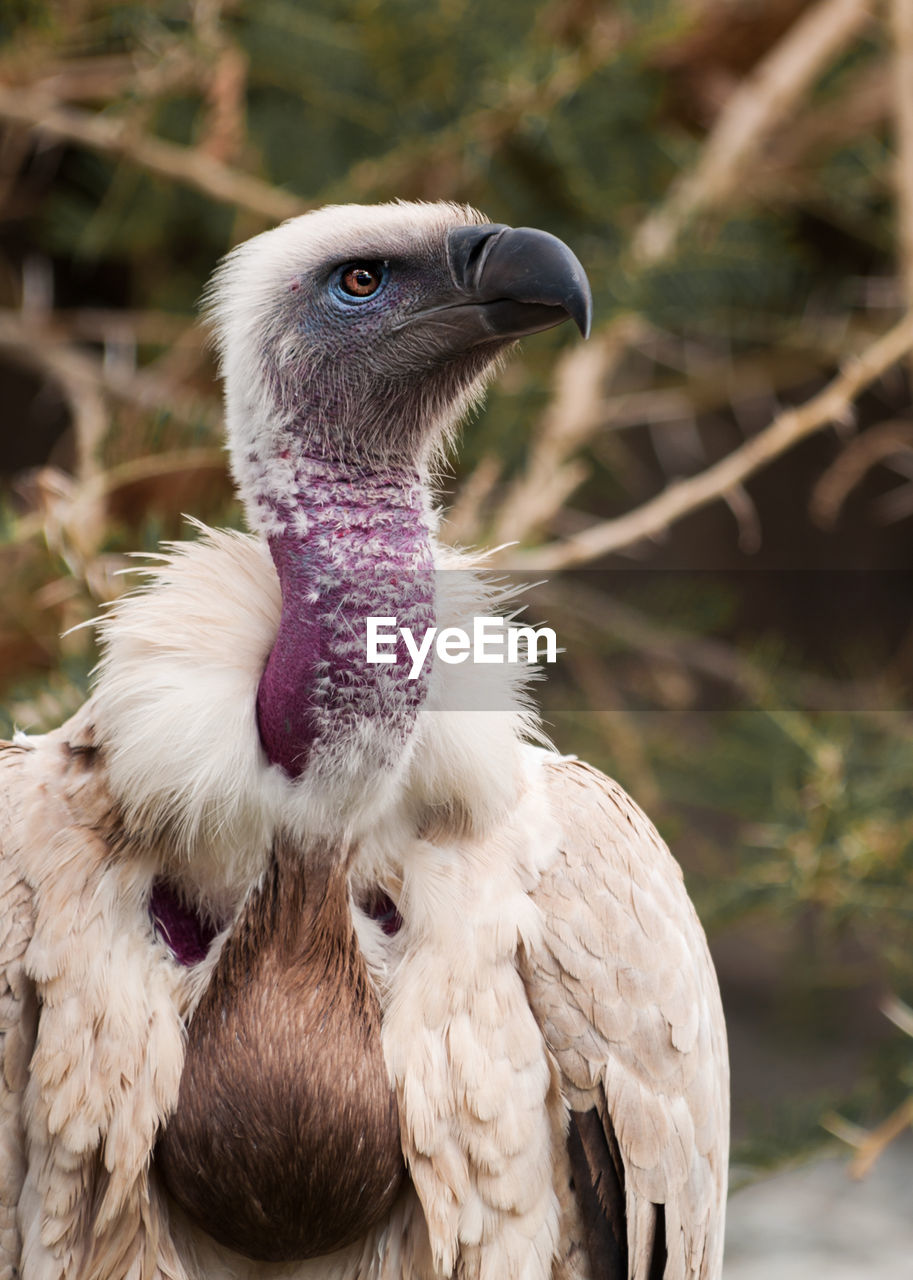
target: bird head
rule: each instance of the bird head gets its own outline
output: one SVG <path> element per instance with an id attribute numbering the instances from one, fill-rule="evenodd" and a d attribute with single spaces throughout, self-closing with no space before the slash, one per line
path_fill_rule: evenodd
<path id="1" fill-rule="evenodd" d="M 372 206 L 332 206 L 295 218 L 242 244 L 227 256 L 214 277 L 208 297 L 225 382 L 227 423 L 236 475 L 245 497 L 269 457 L 303 454 L 355 467 L 424 469 L 430 455 L 478 396 L 501 351 L 516 339 L 571 319 L 587 334 L 592 300 L 584 271 L 569 248 L 547 232 L 490 223 L 471 208 L 445 203 L 392 203 Z"/>

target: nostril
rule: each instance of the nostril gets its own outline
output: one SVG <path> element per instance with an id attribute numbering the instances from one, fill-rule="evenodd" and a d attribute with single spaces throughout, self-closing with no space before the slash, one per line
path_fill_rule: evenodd
<path id="1" fill-rule="evenodd" d="M 491 247 L 494 240 L 500 235 L 500 231 L 489 229 L 484 236 L 479 237 L 471 247 L 466 261 L 465 270 L 467 278 L 473 278 L 477 269 L 481 270 L 483 261 Z"/>
<path id="2" fill-rule="evenodd" d="M 486 259 L 495 242 L 503 232 L 509 229 L 505 224 L 486 224 L 481 226 L 469 226 L 456 228 L 449 233 L 447 242 L 449 266 L 454 283 L 459 289 L 469 291 L 476 287 Z"/>

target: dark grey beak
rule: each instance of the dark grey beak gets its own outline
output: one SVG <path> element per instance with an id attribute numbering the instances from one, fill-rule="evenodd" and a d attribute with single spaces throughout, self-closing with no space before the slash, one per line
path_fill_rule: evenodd
<path id="1" fill-rule="evenodd" d="M 592 305 L 591 291 L 584 270 L 573 252 L 557 236 L 532 228 L 512 228 L 499 224 L 455 228 L 448 234 L 448 259 L 454 286 L 466 299 L 458 308 L 469 313 L 462 319 L 481 323 L 479 342 L 494 339 L 510 339 L 543 330 L 572 319 L 585 338 L 590 332 Z"/>

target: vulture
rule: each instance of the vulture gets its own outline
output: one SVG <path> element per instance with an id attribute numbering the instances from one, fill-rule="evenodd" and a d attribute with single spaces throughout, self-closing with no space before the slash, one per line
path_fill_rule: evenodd
<path id="1" fill-rule="evenodd" d="M 0 1277 L 42 1280 L 716 1280 L 721 1274 L 728 1139 L 728 1062 L 719 991 L 703 932 L 672 857 L 644 814 L 613 780 L 548 746 L 528 697 L 525 664 L 457 661 L 442 643 L 421 665 L 411 661 L 406 637 L 463 627 L 510 605 L 479 563 L 442 545 L 432 484 L 444 447 L 506 350 L 519 338 L 571 319 L 586 333 L 592 304 L 585 274 L 569 247 L 545 231 L 499 225 L 455 203 L 328 207 L 290 220 L 233 249 L 217 270 L 207 298 L 224 380 L 230 460 L 251 533 L 210 529 L 164 549 L 143 581 L 100 620 L 101 656 L 89 699 L 63 726 L 41 736 L 19 731 L 0 756 Z M 366 660 L 369 618 L 390 628 L 379 658 Z"/>

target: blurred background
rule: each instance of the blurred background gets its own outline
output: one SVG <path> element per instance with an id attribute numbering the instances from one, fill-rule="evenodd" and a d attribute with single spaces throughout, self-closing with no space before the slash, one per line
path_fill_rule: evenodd
<path id="1" fill-rule="evenodd" d="M 539 696 L 555 743 L 614 774 L 652 815 L 681 861 L 719 964 L 732 1040 L 736 1182 L 830 1142 L 861 1173 L 913 1117 L 913 749 L 910 695 L 913 672 L 913 3 L 909 0 L 625 0 L 187 0 L 145 5 L 96 0 L 4 0 L 0 23 L 0 731 L 53 727 L 83 700 L 95 655 L 91 630 L 65 633 L 123 590 L 127 553 L 193 534 L 182 513 L 216 524 L 240 524 L 222 452 L 219 389 L 195 308 L 205 279 L 229 246 L 286 217 L 327 202 L 414 198 L 468 200 L 497 221 L 545 227 L 570 243 L 588 270 L 595 294 L 595 335 L 582 345 L 566 327 L 531 339 L 512 359 L 445 475 L 448 538 L 463 546 L 514 544 L 495 558 L 536 581 L 530 611 L 556 625 L 566 654 Z"/>

